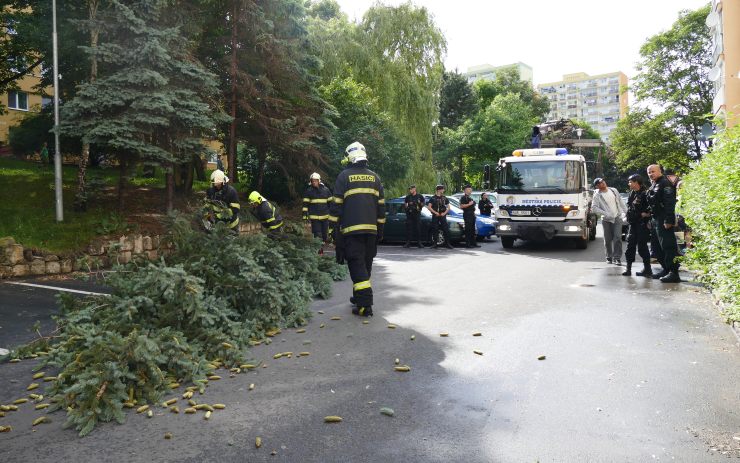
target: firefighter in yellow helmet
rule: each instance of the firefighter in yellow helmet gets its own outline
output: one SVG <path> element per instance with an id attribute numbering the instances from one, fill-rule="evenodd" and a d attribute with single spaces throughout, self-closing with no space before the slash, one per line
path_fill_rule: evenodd
<path id="1" fill-rule="evenodd" d="M 303 219 L 310 222 L 313 236 L 321 239 L 325 244 L 328 238 L 329 218 L 329 206 L 333 200 L 332 192 L 321 182 L 321 176 L 317 172 L 310 175 L 310 183 L 303 196 Z"/>
<path id="2" fill-rule="evenodd" d="M 233 186 L 227 184 L 229 180 L 222 170 L 215 170 L 210 177 L 212 186 L 206 191 L 207 199 L 213 201 L 219 201 L 230 209 L 231 215 L 227 211 L 216 213 L 216 220 L 225 222 L 230 229 L 238 231 L 240 205 L 237 192 Z"/>
<path id="3" fill-rule="evenodd" d="M 382 240 L 385 221 L 385 204 L 383 188 L 380 177 L 367 167 L 367 156 L 364 146 L 357 141 L 346 147 L 345 156 L 348 165 L 337 177 L 334 190 L 334 200 L 331 205 L 330 222 L 335 240 L 337 262 L 342 264 L 346 261 L 353 284 L 353 295 L 349 302 L 354 304 L 353 313 L 362 316 L 373 316 L 373 292 L 370 279 L 373 260 L 377 252 L 377 242 Z"/>
<path id="4" fill-rule="evenodd" d="M 276 233 L 282 230 L 283 224 L 283 220 L 276 207 L 263 197 L 256 191 L 252 191 L 248 198 L 249 205 L 254 216 L 260 220 L 262 227 L 271 233 Z"/>

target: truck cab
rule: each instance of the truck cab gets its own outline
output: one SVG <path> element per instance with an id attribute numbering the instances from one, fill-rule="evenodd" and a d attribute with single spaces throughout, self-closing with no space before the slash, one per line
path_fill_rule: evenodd
<path id="1" fill-rule="evenodd" d="M 516 239 L 539 241 L 548 241 L 554 239 L 572 239 L 578 249 L 586 249 L 589 240 L 595 239 L 596 227 L 596 216 L 591 211 L 592 192 L 589 187 L 585 159 L 580 154 L 570 154 L 563 148 L 515 150 L 512 155 L 501 159 L 498 165 L 499 179 L 497 191 L 498 207 L 496 211 L 497 234 L 504 248 L 512 247 Z"/>

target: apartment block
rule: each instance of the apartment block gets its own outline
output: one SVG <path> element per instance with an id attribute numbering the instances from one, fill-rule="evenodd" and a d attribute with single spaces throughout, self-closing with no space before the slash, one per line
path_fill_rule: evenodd
<path id="1" fill-rule="evenodd" d="M 537 86 L 538 91 L 550 101 L 550 112 L 547 120 L 566 119 L 575 119 L 585 121 L 600 133 L 603 141 L 608 144 L 610 140 L 610 134 L 616 127 L 617 121 L 626 115 L 628 104 L 627 89 L 628 77 L 623 72 L 615 72 L 590 76 L 582 72 L 564 75 L 562 81 L 541 84 Z"/>
<path id="2" fill-rule="evenodd" d="M 709 77 L 713 82 L 714 87 L 713 110 L 714 114 L 726 120 L 726 126 L 731 127 L 737 124 L 740 117 L 740 0 L 713 0 L 711 10 L 706 20 L 706 24 L 710 29 L 713 42 L 713 67 L 709 73 Z"/>
<path id="3" fill-rule="evenodd" d="M 531 66 L 521 62 L 499 66 L 493 66 L 489 64 L 485 64 L 469 67 L 467 72 L 463 74 L 467 79 L 470 84 L 478 80 L 494 80 L 498 72 L 507 69 L 515 69 L 519 71 L 520 79 L 533 83 L 533 70 Z"/>

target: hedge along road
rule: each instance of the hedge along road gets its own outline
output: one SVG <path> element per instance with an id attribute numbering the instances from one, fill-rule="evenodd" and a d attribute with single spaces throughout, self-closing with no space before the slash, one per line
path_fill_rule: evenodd
<path id="1" fill-rule="evenodd" d="M 211 382 L 204 396 L 194 395 L 198 402 L 226 404 L 205 421 L 202 411 L 195 415 L 175 414 L 156 406 L 151 420 L 131 410 L 124 425 L 104 424 L 84 439 L 61 427 L 65 417 L 59 413 L 50 414 L 51 423 L 30 426 L 43 413 L 27 403 L 0 419 L 0 425 L 12 425 L 13 431 L 0 434 L 3 461 L 306 461 L 311 462 L 384 461 L 644 461 L 648 460 L 725 461 L 728 455 L 740 456 L 740 354 L 735 336 L 712 306 L 709 295 L 692 282 L 676 285 L 618 275 L 624 269 L 604 264 L 599 240 L 583 252 L 564 245 L 523 245 L 504 251 L 497 241 L 476 250 L 406 250 L 399 247 L 382 247 L 372 276 L 376 295 L 375 317 L 367 324 L 348 313 L 349 281 L 336 284 L 333 299 L 314 303 L 315 318 L 300 333 L 291 328 L 276 336 L 271 344 L 251 348 L 252 358 L 267 365 L 231 378 L 224 370 L 221 380 Z M 0 365 L 0 404 L 26 396 L 34 361 Z M 6 284 L 0 286 L 0 311 L 4 319 L 9 309 Z M 410 372 L 394 372 L 395 360 L 412 368 Z M 342 416 L 342 423 L 323 423 L 327 415 Z M 395 416 L 381 415 L 381 407 L 392 408 Z M 290 357 L 272 358 L 281 352 L 294 352 Z M 165 398 L 182 396 L 182 387 Z M 255 448 L 256 436 L 262 439 L 262 448 Z M 187 406 L 181 398 L 177 403 L 182 411 Z M 91 285 L 74 289 L 97 291 Z"/>

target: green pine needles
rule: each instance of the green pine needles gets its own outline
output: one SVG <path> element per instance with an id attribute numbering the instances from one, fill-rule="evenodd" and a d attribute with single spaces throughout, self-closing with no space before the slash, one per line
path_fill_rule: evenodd
<path id="1" fill-rule="evenodd" d="M 125 421 L 124 408 L 159 403 L 166 392 L 181 385 L 191 384 L 203 391 L 217 364 L 232 369 L 244 363 L 248 346 L 265 338 L 265 334 L 278 328 L 302 325 L 312 316 L 309 307 L 314 297 L 329 297 L 332 280 L 346 278 L 346 270 L 329 258 L 318 255 L 319 242 L 291 232 L 281 239 L 272 239 L 263 234 L 251 236 L 233 236 L 221 223 L 209 234 L 194 230 L 185 218 L 177 218 L 173 226 L 174 253 L 157 263 L 135 263 L 119 269 L 110 280 L 112 295 L 81 298 L 64 295 L 60 297 L 62 313 L 57 319 L 58 331 L 54 338 L 44 338 L 12 353 L 13 358 L 45 350 L 39 368 L 51 366 L 60 370 L 57 378 L 47 390 L 55 409 L 67 409 L 67 426 L 74 426 L 83 437 L 100 421 Z"/>

